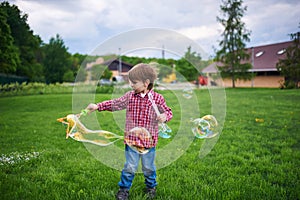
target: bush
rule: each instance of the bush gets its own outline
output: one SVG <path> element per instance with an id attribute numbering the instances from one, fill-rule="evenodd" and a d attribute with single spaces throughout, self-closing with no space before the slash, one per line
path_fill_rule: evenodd
<path id="1" fill-rule="evenodd" d="M 96 93 L 113 93 L 114 87 L 113 86 L 103 85 L 102 86 L 98 86 L 96 89 Z"/>
<path id="2" fill-rule="evenodd" d="M 15 83 L 0 85 L 0 96 L 8 96 L 27 95 L 45 94 L 58 93 L 72 93 L 72 89 L 74 88 L 69 85 L 56 83 L 57 84 L 48 84 L 36 82 L 32 82 L 30 83 L 24 82 L 20 84 L 16 82 L 17 83 Z"/>
<path id="3" fill-rule="evenodd" d="M 118 91 L 122 89 L 114 88 L 114 86 L 113 85 L 109 86 L 107 85 L 97 86 L 95 92 L 95 87 L 92 85 L 80 84 L 80 83 L 75 86 L 73 85 L 75 84 L 67 83 L 61 83 L 49 84 L 34 82 L 29 82 L 31 83 L 24 82 L 20 84 L 17 82 L 15 83 L 0 85 L 0 96 L 12 96 L 27 95 L 48 94 L 69 94 L 73 93 L 75 87 L 76 89 L 76 93 L 101 93 L 110 94 L 114 92 L 127 92 L 125 91 Z"/>

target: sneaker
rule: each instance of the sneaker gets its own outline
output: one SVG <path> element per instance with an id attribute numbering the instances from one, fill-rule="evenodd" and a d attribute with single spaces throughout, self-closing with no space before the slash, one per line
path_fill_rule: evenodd
<path id="1" fill-rule="evenodd" d="M 128 200 L 129 194 L 129 190 L 128 189 L 120 188 L 116 195 L 116 200 Z"/>
<path id="2" fill-rule="evenodd" d="M 148 199 L 154 199 L 156 195 L 156 188 L 146 188 L 146 192 L 145 190 Z"/>

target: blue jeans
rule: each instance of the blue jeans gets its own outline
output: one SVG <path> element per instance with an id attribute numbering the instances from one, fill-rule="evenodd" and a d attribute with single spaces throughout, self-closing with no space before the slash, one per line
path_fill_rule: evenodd
<path id="1" fill-rule="evenodd" d="M 145 179 L 145 183 L 147 188 L 153 188 L 157 185 L 156 178 L 156 168 L 154 163 L 156 151 L 155 153 L 155 147 L 151 148 L 148 153 L 144 154 L 140 154 L 133 150 L 127 145 L 125 147 L 125 155 L 126 161 L 123 169 L 121 175 L 121 179 L 119 183 L 117 184 L 122 188 L 124 188 L 129 190 L 132 184 L 132 182 L 134 178 L 136 170 L 137 170 L 140 158 L 141 158 L 142 164 L 142 169 Z"/>

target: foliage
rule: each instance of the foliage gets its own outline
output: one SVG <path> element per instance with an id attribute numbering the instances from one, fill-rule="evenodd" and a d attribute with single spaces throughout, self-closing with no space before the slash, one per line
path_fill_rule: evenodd
<path id="1" fill-rule="evenodd" d="M 55 83 L 49 84 L 37 82 L 30 82 L 28 83 L 24 82 L 20 84 L 20 83 L 16 82 L 16 83 L 5 84 L 1 85 L 0 83 L 0 97 L 11 96 L 33 95 L 44 94 L 70 94 L 73 92 L 74 88 L 74 84 L 72 83 Z M 93 91 L 91 85 L 76 83 L 76 90 L 81 92 L 82 93 L 94 93 L 92 92 L 101 93 L 112 93 L 112 92 L 117 90 L 119 88 L 114 88 L 114 86 L 97 86 Z"/>
<path id="2" fill-rule="evenodd" d="M 43 64 L 45 69 L 45 76 L 47 83 L 63 82 L 63 76 L 66 71 L 71 68 L 70 57 L 71 55 L 68 53 L 67 48 L 64 44 L 64 42 L 61 37 L 57 34 L 55 38 L 51 37 L 49 44 L 47 44 L 43 46 L 43 50 L 45 54 L 45 56 L 43 60 Z"/>
<path id="3" fill-rule="evenodd" d="M 142 62 L 143 63 L 158 63 L 159 75 L 160 81 L 164 77 L 168 76 L 169 75 L 173 72 L 173 67 L 175 67 L 177 73 L 179 73 L 183 76 L 189 81 L 192 81 L 196 79 L 203 68 L 207 66 L 208 62 L 209 61 L 205 61 L 201 60 L 201 56 L 199 53 L 192 51 L 190 45 L 182 58 L 178 60 L 173 59 L 153 58 L 148 58 L 132 57 L 122 56 L 122 61 L 135 65 Z"/>
<path id="4" fill-rule="evenodd" d="M 103 78 L 104 79 L 110 79 L 112 77 L 112 73 L 108 68 L 108 67 L 104 65 L 100 65 L 100 64 L 98 65 L 93 65 L 91 71 L 91 76 L 92 80 L 98 80 Z"/>
<path id="5" fill-rule="evenodd" d="M 69 70 L 66 71 L 63 76 L 63 82 L 74 82 L 74 80 L 75 80 L 73 71 L 69 69 Z"/>
<path id="6" fill-rule="evenodd" d="M 187 49 L 187 51 L 185 53 L 184 58 L 191 66 L 192 64 L 195 70 L 193 70 L 196 74 L 198 69 L 199 73 L 202 69 L 203 68 L 207 66 L 203 66 L 202 61 L 201 55 L 198 53 L 194 51 L 192 53 L 191 47 L 190 45 Z"/>
<path id="7" fill-rule="evenodd" d="M 147 63 L 147 59 L 145 58 L 138 57 L 134 56 L 130 57 L 126 56 L 121 56 L 121 60 L 124 62 L 129 63 L 133 65 L 135 65 L 141 63 Z M 154 63 L 156 60 L 157 59 L 154 59 Z"/>
<path id="8" fill-rule="evenodd" d="M 201 70 L 201 58 L 200 54 L 197 54 L 197 52 L 192 52 L 191 50 L 191 46 L 189 46 L 186 51 L 184 57 L 179 60 L 178 61 L 178 65 L 176 65 L 176 70 L 180 73 L 189 81 L 191 81 L 196 80 Z"/>
<path id="9" fill-rule="evenodd" d="M 3 8 L 1 3 L 0 12 L 0 42 L 1 40 L 0 49 L 0 73 L 15 73 L 18 65 L 20 64 L 20 59 L 19 54 L 17 49 L 14 45 L 14 39 L 11 35 L 11 31 L 10 27 L 7 23 L 7 14 Z"/>
<path id="10" fill-rule="evenodd" d="M 96 93 L 110 94 L 113 93 L 114 89 L 114 87 L 109 85 L 99 85 L 96 90 Z"/>
<path id="11" fill-rule="evenodd" d="M 222 34 L 223 40 L 218 44 L 221 48 L 217 53 L 216 60 L 221 62 L 223 65 L 218 67 L 221 72 L 221 74 L 224 78 L 229 77 L 232 79 L 232 87 L 235 88 L 235 80 L 240 79 L 246 80 L 252 78 L 252 74 L 247 71 L 251 68 L 251 64 L 247 63 L 243 63 L 242 61 L 248 60 L 250 56 L 246 53 L 245 48 L 245 42 L 250 41 L 250 31 L 245 29 L 245 23 L 240 21 L 248 7 L 242 7 L 243 0 L 223 0 L 223 5 L 220 6 L 221 10 L 223 13 L 224 18 L 217 17 L 217 19 L 221 24 L 225 28 Z"/>
<path id="12" fill-rule="evenodd" d="M 172 66 L 168 66 L 160 63 L 152 62 L 151 63 L 151 64 L 153 67 L 154 65 L 158 75 L 158 80 L 162 81 L 160 80 L 162 80 L 173 72 Z"/>
<path id="13" fill-rule="evenodd" d="M 292 40 L 294 41 L 292 46 L 288 47 L 286 50 L 286 58 L 284 59 L 279 60 L 279 61 L 276 66 L 278 70 L 285 78 L 285 82 L 283 83 L 283 87 L 286 88 L 299 88 L 300 78 L 300 32 L 296 32 L 298 33 L 290 34 Z"/>
<path id="14" fill-rule="evenodd" d="M 299 91 L 295 90 L 261 89 L 227 89 L 226 93 L 227 105 L 227 115 L 223 131 L 217 143 L 209 154 L 203 158 L 199 158 L 199 152 L 204 140 L 195 139 L 185 153 L 177 160 L 168 166 L 157 171 L 158 178 L 157 199 L 161 200 L 170 199 L 275 199 L 300 199 L 300 137 L 299 133 L 300 97 Z M 65 140 L 65 128 L 55 120 L 72 112 L 72 94 L 53 95 L 44 95 L 22 96 L 0 98 L 1 113 L 0 118 L 0 133 L 1 141 L 0 158 L 9 158 L 18 162 L 0 165 L 0 199 L 59 199 L 63 200 L 88 199 L 113 199 L 118 189 L 118 183 L 121 172 L 110 168 L 93 157 L 83 144 L 72 140 Z M 143 174 L 137 174 L 130 192 L 130 199 L 135 200 L 145 199 L 143 194 L 144 184 Z M 108 112 L 98 112 L 92 117 L 96 117 L 104 130 L 118 131 L 119 127 L 113 125 L 114 117 Z M 209 113 L 211 108 L 209 102 L 211 97 L 208 90 L 196 90 L 195 94 L 200 101 L 202 113 Z M 170 127 L 176 126 L 181 118 L 177 104 L 170 104 L 175 113 L 174 118 L 168 123 Z M 110 98 L 112 94 L 97 94 L 94 101 L 102 101 Z M 172 102 L 172 93 L 164 90 L 163 94 L 167 102 Z M 257 123 L 257 118 L 264 120 Z M 192 133 L 187 130 L 187 135 Z"/>
<path id="15" fill-rule="evenodd" d="M 27 22 L 28 15 L 21 12 L 16 5 L 11 5 L 7 2 L 1 2 L 0 7 L 1 33 L 1 51 L 0 58 L 1 72 L 21 76 L 28 77 L 29 81 L 49 82 L 53 83 L 57 81 L 62 82 L 65 72 L 68 76 L 69 81 L 71 77 L 70 69 L 73 73 L 73 77 L 75 76 L 79 68 L 85 57 L 85 55 L 76 54 L 72 56 L 67 52 L 67 48 L 63 45 L 63 41 L 60 37 L 55 39 L 52 37 L 49 42 L 50 44 L 42 44 L 42 41 L 39 36 L 34 35 Z M 55 44 L 56 43 L 61 46 L 62 51 L 60 51 Z M 56 69 L 61 69 L 56 73 L 52 71 Z"/>
<path id="16" fill-rule="evenodd" d="M 28 83 L 24 82 L 20 84 L 16 82 L 17 83 L 15 83 L 0 85 L 0 96 L 10 96 L 29 95 L 43 94 L 60 93 L 72 93 L 73 90 L 71 86 L 63 84 L 55 83 L 57 84 L 48 84 L 36 82 L 32 82 Z"/>
<path id="17" fill-rule="evenodd" d="M 0 6 L 1 10 L 6 14 L 6 22 L 9 26 L 14 47 L 12 49 L 12 54 L 15 54 L 15 48 L 17 51 L 18 56 L 13 56 L 12 58 L 16 64 L 16 70 L 15 74 L 21 76 L 25 76 L 32 80 L 43 80 L 39 77 L 43 76 L 40 63 L 38 63 L 38 56 L 40 53 L 40 46 L 42 42 L 39 36 L 34 35 L 32 31 L 27 23 L 27 18 L 28 18 L 27 14 L 23 14 L 16 5 L 11 5 L 7 2 L 2 2 Z"/>

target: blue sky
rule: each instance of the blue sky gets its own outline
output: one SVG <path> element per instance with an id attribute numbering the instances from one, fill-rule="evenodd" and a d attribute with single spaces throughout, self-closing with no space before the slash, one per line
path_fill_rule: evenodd
<path id="1" fill-rule="evenodd" d="M 156 39 L 156 48 L 166 49 L 166 57 L 172 57 L 173 55 L 169 53 L 182 47 L 181 51 L 186 51 L 187 47 L 191 42 L 201 47 L 208 57 L 214 54 L 214 48 L 218 48 L 218 41 L 221 40 L 222 26 L 217 22 L 216 17 L 222 17 L 220 9 L 221 1 L 201 0 L 162 0 L 158 1 L 148 0 L 63 0 L 10 0 L 10 2 L 18 6 L 20 10 L 28 15 L 28 22 L 32 30 L 41 37 L 44 42 L 48 43 L 50 38 L 59 33 L 71 53 L 92 54 L 96 49 L 100 47 L 103 53 L 120 53 L 126 55 L 133 55 L 151 57 L 159 55 L 156 50 L 143 50 L 143 41 Z M 300 0 L 245 0 L 243 5 L 247 6 L 247 10 L 242 20 L 246 24 L 246 28 L 251 30 L 251 41 L 246 43 L 247 47 L 269 44 L 287 41 L 290 39 L 288 34 L 300 31 L 299 27 L 300 19 Z M 168 38 L 150 37 L 155 34 L 151 28 L 157 28 L 168 33 L 173 32 Z M 148 33 L 134 45 L 134 49 L 130 49 L 128 45 L 132 45 L 134 38 L 138 37 L 144 28 L 150 28 Z M 183 45 L 175 38 L 178 34 L 186 38 Z M 113 45 L 115 38 L 122 38 L 123 40 L 118 40 L 118 44 Z M 199 52 L 197 48 L 191 45 L 193 51 Z M 123 35 L 127 37 L 118 37 Z M 141 44 L 141 48 L 137 47 Z"/>

